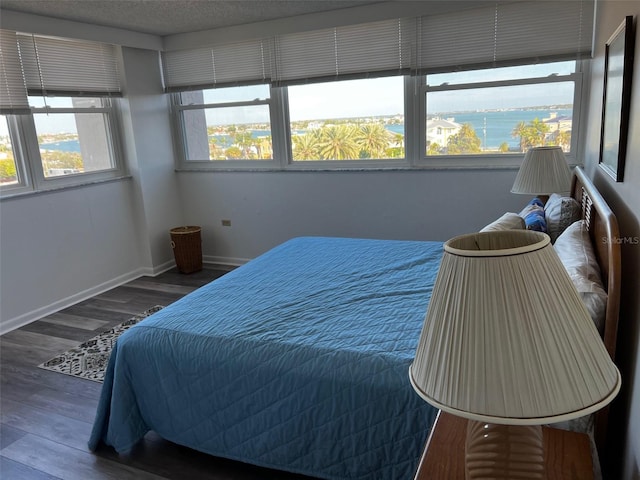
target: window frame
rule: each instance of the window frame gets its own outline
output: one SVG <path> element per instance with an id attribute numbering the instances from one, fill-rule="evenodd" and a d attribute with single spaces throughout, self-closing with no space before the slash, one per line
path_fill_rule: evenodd
<path id="1" fill-rule="evenodd" d="M 293 161 L 289 114 L 288 91 L 286 86 L 269 85 L 270 96 L 269 100 L 273 153 L 273 160 L 186 160 L 183 125 L 179 113 L 187 107 L 180 105 L 179 93 L 171 93 L 174 142 L 177 171 L 242 171 L 246 170 L 309 171 L 442 169 L 491 169 L 518 168 L 525 153 L 426 156 L 426 91 L 449 90 L 460 90 L 473 88 L 539 84 L 572 81 L 574 85 L 571 149 L 566 155 L 569 165 L 577 165 L 581 156 L 581 148 L 583 105 L 585 100 L 584 73 L 588 68 L 589 59 L 575 60 L 576 65 L 574 73 L 542 77 L 534 77 L 522 79 L 487 81 L 442 87 L 426 87 L 426 75 L 419 74 L 404 75 L 405 155 L 404 159 L 323 160 Z M 207 108 L 208 104 L 187 108 Z M 221 107 L 227 104 L 214 104 Z"/>
<path id="2" fill-rule="evenodd" d="M 404 125 L 405 129 L 404 140 L 405 156 L 401 158 L 371 159 L 335 160 L 294 160 L 292 151 L 293 147 L 291 140 L 291 123 L 287 117 L 287 121 L 284 125 L 287 137 L 287 155 L 285 168 L 288 170 L 300 171 L 309 170 L 357 170 L 406 169 L 411 166 L 407 152 L 407 124 Z M 397 75 L 402 78 L 403 88 L 403 105 L 406 119 L 407 105 L 411 103 L 411 100 L 406 93 L 412 91 L 407 88 L 407 81 L 408 75 Z M 288 100 L 282 108 L 285 108 L 288 115 L 289 107 Z M 281 90 L 288 92 L 288 87 L 280 87 Z"/>
<path id="3" fill-rule="evenodd" d="M 274 88 L 269 86 L 270 98 L 241 101 L 196 104 L 182 105 L 180 92 L 170 94 L 171 103 L 173 112 L 172 117 L 172 130 L 174 134 L 174 147 L 176 154 L 177 169 L 191 171 L 215 169 L 227 169 L 240 170 L 249 169 L 253 170 L 278 169 L 282 166 L 276 159 L 276 142 L 273 125 L 280 121 L 277 114 L 278 109 L 273 105 L 282 103 L 278 98 L 278 92 L 274 92 Z M 192 110 L 205 110 L 213 108 L 222 108 L 252 106 L 267 105 L 269 109 L 269 117 L 271 129 L 273 159 L 259 160 L 246 159 L 228 160 L 211 160 L 207 159 L 197 160 L 191 160 L 187 158 L 187 148 L 185 128 L 182 112 Z M 281 158 L 282 154 L 277 156 Z"/>
<path id="4" fill-rule="evenodd" d="M 21 139 L 25 137 L 22 131 L 22 125 L 25 120 L 24 117 L 28 117 L 29 113 L 19 115 L 4 115 L 7 121 L 8 132 L 12 147 L 17 179 L 17 183 L 8 185 L 0 186 L 0 198 L 21 194 L 28 193 L 34 190 L 33 183 L 33 175 L 29 163 L 25 161 L 26 157 L 25 146 Z"/>
<path id="5" fill-rule="evenodd" d="M 486 154 L 466 155 L 438 155 L 430 156 L 426 155 L 427 145 L 426 122 L 427 118 L 427 92 L 450 91 L 506 86 L 529 85 L 572 81 L 574 85 L 572 127 L 571 143 L 570 152 L 564 153 L 569 165 L 578 165 L 581 131 L 581 110 L 582 104 L 585 99 L 583 93 L 583 80 L 584 60 L 576 60 L 575 70 L 572 74 L 490 81 L 449 85 L 427 86 L 426 81 L 426 76 L 422 76 L 419 81 L 420 96 L 416 100 L 418 104 L 421 125 L 419 139 L 419 150 L 420 154 L 415 165 L 433 168 L 494 168 L 519 167 L 525 153 L 508 153 L 497 155 Z"/>
<path id="6" fill-rule="evenodd" d="M 407 127 L 405 123 L 405 157 L 394 159 L 330 160 L 319 160 L 297 161 L 293 160 L 287 86 L 269 86 L 270 98 L 265 100 L 192 105 L 181 105 L 180 92 L 170 94 L 173 113 L 172 118 L 177 171 L 238 170 L 317 171 L 315 170 L 387 170 L 406 169 L 411 167 L 407 153 Z M 181 111 L 216 107 L 254 105 L 255 104 L 269 104 L 271 125 L 273 160 L 187 160 L 184 126 L 181 115 Z M 403 96 L 405 112 L 405 119 L 407 110 L 412 108 L 412 98 L 406 93 L 412 91 L 406 87 L 409 76 L 405 75 Z"/>
<path id="7" fill-rule="evenodd" d="M 120 113 L 120 100 L 106 95 L 89 95 L 94 98 L 100 98 L 102 102 L 102 107 L 88 107 L 84 108 L 64 107 L 30 107 L 30 112 L 18 115 L 6 115 L 18 178 L 18 184 L 0 187 L 0 198 L 9 198 L 20 195 L 54 190 L 85 185 L 122 178 L 128 175 L 125 167 L 121 140 Z M 100 113 L 104 115 L 107 140 L 112 167 L 107 169 L 63 175 L 46 178 L 44 172 L 35 124 L 34 115 L 43 112 L 60 113 Z M 75 97 L 71 94 L 68 98 Z"/>

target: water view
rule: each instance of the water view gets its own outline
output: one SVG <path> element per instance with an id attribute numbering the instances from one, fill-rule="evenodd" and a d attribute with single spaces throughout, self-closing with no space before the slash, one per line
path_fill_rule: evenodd
<path id="1" fill-rule="evenodd" d="M 492 154 L 522 152 L 534 145 L 559 145 L 568 150 L 571 136 L 572 108 L 534 107 L 520 110 L 442 112 L 427 119 L 427 155 Z M 404 119 L 402 115 L 350 118 L 293 121 L 290 126 L 293 156 L 294 160 L 390 159 L 404 157 Z M 247 159 L 271 159 L 273 154 L 270 124 L 245 124 L 208 126 L 210 160 Z M 50 172 L 82 172 L 84 167 L 77 135 L 61 133 L 48 135 L 39 139 L 43 164 Z M 15 181 L 15 168 L 8 168 L 14 163 L 8 137 L 0 137 L 0 177 L 2 182 Z"/>
<path id="2" fill-rule="evenodd" d="M 482 140 L 482 150 L 497 150 L 505 141 L 509 146 L 509 150 L 517 150 L 519 146 L 519 139 L 511 134 L 519 122 L 523 121 L 527 123 L 537 118 L 541 120 L 550 119 L 554 116 L 559 119 L 570 118 L 572 113 L 571 109 L 546 109 L 542 110 L 517 110 L 474 112 L 447 112 L 439 114 L 438 118 L 449 119 L 458 124 L 471 124 L 478 137 Z M 77 139 L 43 143 L 40 146 L 42 150 L 51 150 L 80 153 L 80 146 Z M 219 147 L 228 148 L 234 145 L 235 137 L 227 132 L 209 135 L 211 141 L 215 142 Z M 384 123 L 385 129 L 392 134 L 399 134 L 404 136 L 404 123 Z M 271 136 L 271 131 L 267 129 L 253 129 L 248 131 L 255 140 Z M 310 129 L 297 129 L 292 132 L 293 136 L 306 134 Z M 312 123 L 324 122 L 316 120 Z"/>

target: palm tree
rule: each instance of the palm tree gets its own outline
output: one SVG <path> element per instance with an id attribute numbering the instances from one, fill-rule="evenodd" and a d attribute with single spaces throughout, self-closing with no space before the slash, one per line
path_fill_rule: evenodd
<path id="1" fill-rule="evenodd" d="M 481 149 L 481 140 L 470 123 L 465 123 L 456 134 L 449 137 L 447 141 L 447 148 L 448 154 L 469 154 L 480 153 Z"/>
<path id="2" fill-rule="evenodd" d="M 535 142 L 535 146 L 544 146 L 546 137 L 550 129 L 550 127 L 538 118 L 534 118 L 534 120 L 530 122 L 530 126 L 532 129 L 532 136 Z"/>
<path id="3" fill-rule="evenodd" d="M 554 138 L 553 140 L 556 145 L 562 147 L 566 151 L 569 147 L 571 143 L 571 133 L 570 129 L 565 131 L 559 131 L 555 132 Z"/>
<path id="4" fill-rule="evenodd" d="M 296 135 L 292 137 L 293 157 L 294 160 L 318 160 L 320 156 L 319 153 L 319 140 L 313 132 L 311 132 L 301 135 Z"/>
<path id="5" fill-rule="evenodd" d="M 254 141 L 252 134 L 248 131 L 244 130 L 236 134 L 235 142 L 242 152 L 242 158 L 249 158 L 250 154 L 250 150 L 253 145 Z"/>
<path id="6" fill-rule="evenodd" d="M 268 136 L 263 136 L 259 138 L 256 146 L 258 153 L 258 159 L 271 159 L 273 154 L 272 149 L 272 139 L 271 135 L 266 135 Z"/>
<path id="7" fill-rule="evenodd" d="M 321 136 L 319 146 L 322 159 L 327 160 L 339 160 L 358 159 L 359 148 L 355 139 L 356 131 L 355 127 L 351 125 L 343 125 L 331 126 L 322 128 L 320 134 Z"/>
<path id="8" fill-rule="evenodd" d="M 209 155 L 211 160 L 214 160 L 218 158 L 220 149 L 218 145 L 218 139 L 210 135 L 209 140 Z"/>
<path id="9" fill-rule="evenodd" d="M 405 158 L 404 139 L 404 135 L 400 133 L 391 133 L 392 140 L 385 150 L 386 158 Z"/>
<path id="10" fill-rule="evenodd" d="M 427 147 L 427 155 L 440 155 L 441 153 L 442 148 L 438 143 L 434 142 L 430 142 Z"/>
<path id="11" fill-rule="evenodd" d="M 520 146 L 522 153 L 532 147 L 540 146 L 544 146 L 547 133 L 549 132 L 549 126 L 537 118 L 526 124 L 523 121 L 518 123 L 512 132 L 512 137 L 520 137 Z"/>
<path id="12" fill-rule="evenodd" d="M 228 147 L 225 151 L 225 155 L 227 159 L 241 159 L 242 157 L 242 153 L 241 149 L 236 146 L 230 146 L 232 147 Z"/>
<path id="13" fill-rule="evenodd" d="M 512 131 L 512 137 L 519 137 L 520 139 L 519 144 L 520 142 L 520 148 L 521 152 L 525 152 L 527 149 L 526 140 L 526 136 L 527 128 L 525 122 L 521 120 Z"/>
<path id="14" fill-rule="evenodd" d="M 17 173 L 14 159 L 11 157 L 9 158 L 0 159 L 0 183 L 13 183 L 17 182 Z"/>
<path id="15" fill-rule="evenodd" d="M 361 125 L 354 138 L 361 150 L 364 151 L 368 158 L 383 158 L 387 147 L 388 147 L 392 140 L 392 136 L 382 123 L 366 123 L 368 124 Z"/>
<path id="16" fill-rule="evenodd" d="M 226 132 L 224 132 L 228 135 L 229 139 L 229 144 L 232 145 L 235 143 L 235 139 L 238 132 L 238 129 L 236 125 L 228 125 L 226 128 Z"/>

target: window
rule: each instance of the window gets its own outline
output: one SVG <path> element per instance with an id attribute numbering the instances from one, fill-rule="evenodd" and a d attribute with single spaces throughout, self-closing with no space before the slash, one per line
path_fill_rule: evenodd
<path id="1" fill-rule="evenodd" d="M 232 87 L 183 92 L 176 94 L 178 101 L 179 130 L 182 134 L 185 161 L 189 162 L 200 161 L 256 161 L 273 160 L 273 148 L 270 113 L 270 90 L 268 84 L 256 86 Z"/>
<path id="2" fill-rule="evenodd" d="M 184 169 L 205 165 L 232 166 L 252 165 L 261 166 L 308 165 L 308 161 L 340 161 L 342 166 L 347 161 L 396 161 L 405 159 L 404 136 L 404 77 L 398 76 L 308 84 L 285 87 L 271 87 L 267 85 L 232 87 L 182 92 L 174 95 L 177 123 Z M 280 148 L 284 162 L 274 160 L 274 138 L 271 118 L 275 118 L 279 136 L 286 145 Z M 285 116 L 279 117 L 274 112 L 288 110 L 289 123 L 284 122 Z"/>
<path id="3" fill-rule="evenodd" d="M 527 0 L 445 8 L 416 17 L 393 18 L 354 25 L 325 18 L 315 30 L 295 29 L 283 33 L 266 27 L 264 36 L 214 42 L 194 48 L 162 51 L 164 90 L 173 94 L 177 142 L 182 168 L 224 168 L 329 169 L 518 166 L 524 151 L 534 145 L 562 145 L 570 161 L 576 161 L 582 95 L 581 68 L 591 54 L 595 3 L 591 0 L 561 2 L 552 10 L 539 8 L 538 2 Z M 260 131 L 269 132 L 271 156 L 255 143 Z M 223 98 L 230 91 L 246 93 L 229 100 L 213 97 L 215 91 Z"/>
<path id="4" fill-rule="evenodd" d="M 9 130 L 8 119 L 6 115 L 0 115 L 0 185 L 3 187 L 14 186 L 19 184 L 19 179 L 16 164 L 16 160 L 14 154 Z"/>
<path id="5" fill-rule="evenodd" d="M 427 157 L 449 155 L 497 155 L 526 152 L 531 147 L 549 145 L 559 145 L 567 154 L 572 152 L 572 131 L 578 119 L 574 117 L 574 103 L 580 88 L 575 61 L 570 61 L 427 75 L 425 88 L 426 134 L 425 150 Z"/>
<path id="6" fill-rule="evenodd" d="M 581 92 L 581 64 L 576 61 L 567 61 L 422 75 L 409 75 L 311 83 L 278 87 L 265 85 L 221 88 L 183 92 L 174 95 L 184 158 L 183 169 L 207 164 L 233 168 L 249 165 L 272 168 L 340 168 L 429 166 L 458 167 L 462 166 L 517 165 L 523 153 L 533 146 L 560 145 L 570 161 L 575 161 Z M 404 112 L 408 108 L 416 109 L 422 121 L 412 121 L 416 114 Z M 274 112 L 286 112 L 280 117 Z"/>
<path id="7" fill-rule="evenodd" d="M 120 158 L 116 132 L 118 128 L 113 100 L 107 97 L 52 97 L 30 96 L 31 113 L 22 115 L 3 115 L 0 125 L 0 187 L 3 196 L 36 190 L 43 190 L 114 178 L 124 174 Z"/>
<path id="8" fill-rule="evenodd" d="M 111 107 L 108 99 L 89 97 L 29 97 L 34 121 L 43 176 L 47 179 L 69 175 L 106 171 L 117 167 L 110 141 L 112 128 L 110 124 Z"/>
<path id="9" fill-rule="evenodd" d="M 120 96 L 120 88 L 116 47 L 112 45 L 41 36 L 4 30 L 0 30 L 3 58 L 0 68 L 0 83 L 3 93 L 0 105 L 0 192 L 3 196 L 62 187 L 119 177 L 124 174 L 118 139 L 116 97 Z"/>
<path id="10" fill-rule="evenodd" d="M 375 79 L 349 80 L 288 87 L 289 129 L 293 161 L 324 160 L 363 160 L 404 159 L 404 93 L 402 77 L 383 77 Z"/>

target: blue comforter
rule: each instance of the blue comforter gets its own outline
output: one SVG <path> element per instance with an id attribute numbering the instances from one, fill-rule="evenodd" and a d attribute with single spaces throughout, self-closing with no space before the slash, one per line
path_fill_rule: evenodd
<path id="1" fill-rule="evenodd" d="M 167 440 L 218 456 L 327 479 L 411 479 L 436 412 L 412 390 L 408 375 L 442 253 L 442 243 L 329 238 L 311 237 L 290 240 L 149 317 L 120 336 L 110 358 L 89 447 L 94 451 L 101 441 L 124 453 L 152 429 Z"/>

